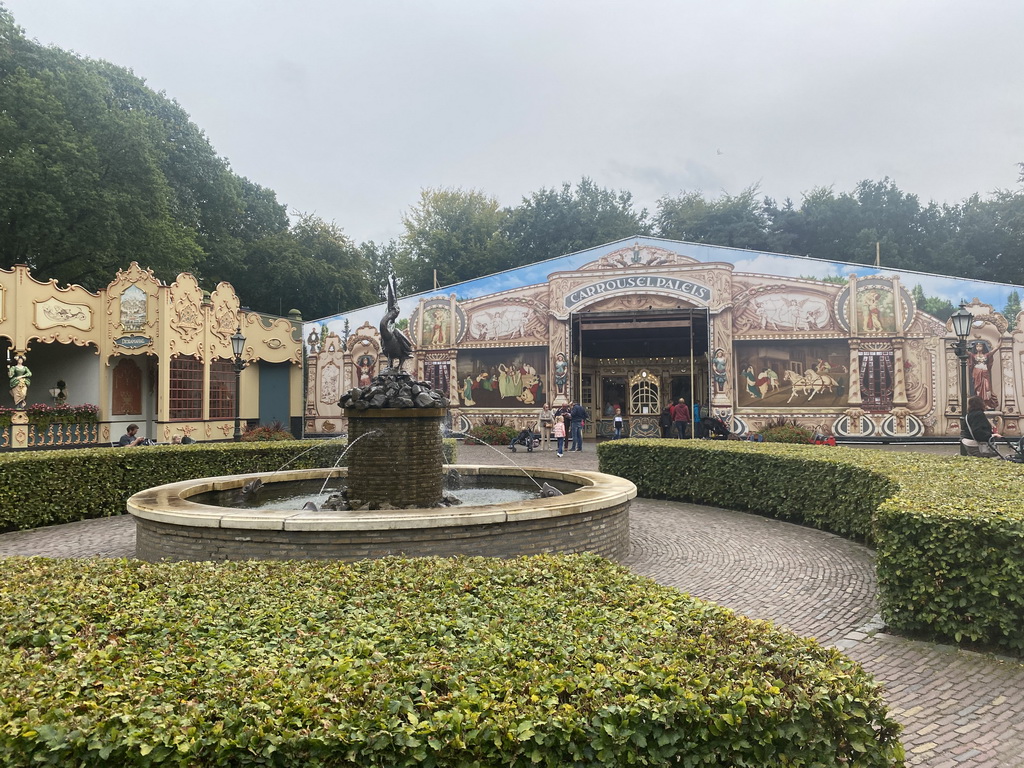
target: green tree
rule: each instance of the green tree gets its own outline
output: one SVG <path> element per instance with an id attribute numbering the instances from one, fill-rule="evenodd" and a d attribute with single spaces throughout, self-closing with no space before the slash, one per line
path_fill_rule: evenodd
<path id="1" fill-rule="evenodd" d="M 918 309 L 932 315 L 937 318 L 943 321 L 947 320 L 952 315 L 956 308 L 948 299 L 944 299 L 937 297 L 929 297 L 925 295 L 923 288 L 919 283 L 912 288 L 911 292 Z"/>
<path id="2" fill-rule="evenodd" d="M 0 177 L 0 258 L 4 265 L 27 263 L 39 276 L 99 289 L 132 260 L 143 262 L 165 281 L 184 270 L 193 271 L 206 287 L 243 277 L 248 249 L 261 239 L 289 231 L 287 213 L 272 192 L 235 175 L 177 103 L 153 91 L 127 69 L 106 62 L 90 60 L 27 40 L 9 12 L 0 6 Z"/>
<path id="3" fill-rule="evenodd" d="M 386 243 L 378 244 L 373 241 L 366 241 L 359 246 L 361 253 L 367 264 L 369 283 L 377 298 L 382 300 L 386 298 L 385 293 L 386 282 L 399 253 L 399 245 L 395 240 L 391 240 Z"/>
<path id="4" fill-rule="evenodd" d="M 249 247 L 245 261 L 246 269 L 233 285 L 250 307 L 277 314 L 284 314 L 294 307 L 300 309 L 305 318 L 324 317 L 374 303 L 376 296 L 370 284 L 367 263 L 361 252 L 336 224 L 327 222 L 313 215 L 302 215 L 290 230 L 269 235 L 256 241 Z"/>
<path id="5" fill-rule="evenodd" d="M 646 209 L 636 210 L 630 192 L 600 188 L 589 178 L 583 177 L 574 190 L 569 183 L 564 183 L 560 190 L 544 188 L 524 198 L 519 206 L 508 210 L 503 231 L 512 247 L 511 266 L 541 261 L 620 239 L 650 233 Z"/>
<path id="6" fill-rule="evenodd" d="M 737 195 L 724 194 L 716 199 L 708 200 L 699 192 L 687 192 L 675 197 L 665 196 L 658 201 L 654 220 L 655 230 L 658 235 L 666 238 L 740 248 L 763 250 L 768 249 L 770 220 L 764 206 L 758 199 L 758 188 L 752 185 Z"/>
<path id="7" fill-rule="evenodd" d="M 1014 290 L 1009 293 L 1007 301 L 1002 313 L 1009 323 L 1009 330 L 1012 331 L 1016 328 L 1016 320 L 1018 313 L 1022 310 L 1019 292 Z"/>
<path id="8" fill-rule="evenodd" d="M 502 270 L 508 267 L 509 245 L 501 230 L 506 215 L 496 199 L 476 190 L 442 189 L 423 189 L 419 203 L 403 216 L 404 233 L 394 260 L 394 268 L 404 293 L 416 293 L 433 288 L 435 269 L 439 286 L 453 284 Z"/>

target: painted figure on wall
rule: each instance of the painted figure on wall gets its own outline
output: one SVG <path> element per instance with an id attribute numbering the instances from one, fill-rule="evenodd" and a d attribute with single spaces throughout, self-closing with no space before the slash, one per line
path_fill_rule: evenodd
<path id="1" fill-rule="evenodd" d="M 21 355 L 17 355 L 13 365 L 8 365 L 9 386 L 10 392 L 14 402 L 14 407 L 20 410 L 26 408 L 27 393 L 31 380 L 32 374 L 29 368 L 25 364 L 25 358 Z"/>
<path id="2" fill-rule="evenodd" d="M 540 350 L 525 350 L 496 349 L 492 350 L 476 350 L 460 355 L 457 366 L 458 376 L 460 383 L 459 392 L 463 407 L 498 407 L 511 408 L 543 402 L 545 396 L 542 383 L 542 376 L 538 371 L 538 366 L 542 368 L 544 353 Z"/>
<path id="3" fill-rule="evenodd" d="M 429 343 L 433 346 L 445 346 L 448 342 L 448 329 L 450 324 L 449 311 L 447 308 L 437 307 L 430 312 L 430 328 Z"/>
<path id="4" fill-rule="evenodd" d="M 895 317 L 893 297 L 890 293 L 877 290 L 870 290 L 863 293 L 861 311 L 861 328 L 866 332 L 895 332 Z"/>
<path id="5" fill-rule="evenodd" d="M 564 353 L 558 352 L 556 355 L 554 367 L 554 382 L 557 395 L 565 395 L 568 381 L 568 364 Z"/>
<path id="6" fill-rule="evenodd" d="M 725 349 L 719 348 L 715 350 L 712 362 L 712 375 L 716 388 L 717 392 L 721 393 L 725 392 L 728 379 L 727 371 L 728 365 Z"/>
<path id="7" fill-rule="evenodd" d="M 751 306 L 757 318 L 757 323 L 762 330 L 815 330 L 826 326 L 829 316 L 828 306 L 824 299 L 814 296 L 808 296 L 797 293 L 791 293 L 768 296 L 754 299 Z"/>
<path id="8" fill-rule="evenodd" d="M 745 381 L 746 389 L 748 395 L 754 398 L 759 399 L 763 398 L 769 386 L 769 378 L 763 374 L 759 376 L 755 374 L 753 365 L 746 365 L 742 371 L 742 376 Z"/>
<path id="9" fill-rule="evenodd" d="M 336 404 L 340 398 L 341 394 L 340 382 L 341 378 L 340 370 L 336 364 L 329 363 L 322 368 L 320 382 L 320 401 L 326 403 Z"/>
<path id="10" fill-rule="evenodd" d="M 371 386 L 374 369 L 374 357 L 371 355 L 362 355 L 357 360 L 357 382 L 359 387 Z"/>
<path id="11" fill-rule="evenodd" d="M 742 342 L 736 373 L 739 386 L 737 405 L 741 407 L 784 407 L 796 408 L 805 406 L 826 407 L 846 405 L 848 395 L 849 368 L 843 361 L 848 360 L 849 350 L 843 342 L 829 341 L 786 345 L 762 342 Z M 712 376 L 717 386 L 714 358 L 712 358 Z"/>
<path id="12" fill-rule="evenodd" d="M 988 409 L 994 409 L 999 405 L 992 388 L 991 376 L 992 360 L 995 354 L 994 350 L 990 351 L 988 342 L 979 341 L 972 343 L 969 357 L 971 368 L 972 385 L 974 394 L 982 399 Z"/>

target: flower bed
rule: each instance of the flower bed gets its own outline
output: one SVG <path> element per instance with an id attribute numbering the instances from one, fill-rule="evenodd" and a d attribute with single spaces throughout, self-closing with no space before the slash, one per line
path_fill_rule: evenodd
<path id="1" fill-rule="evenodd" d="M 355 564 L 288 562 L 150 564 L 107 560 L 81 562 L 15 559 L 0 562 L 0 761 L 6 765 L 230 766 L 446 766 L 804 765 L 903 766 L 897 725 L 887 713 L 879 688 L 859 666 L 836 651 L 653 583 L 591 555 L 500 560 L 477 558 L 362 561 Z"/>
<path id="2" fill-rule="evenodd" d="M 600 470 L 633 480 L 641 497 L 669 498 L 764 514 L 810 525 L 875 544 L 880 610 L 891 629 L 951 641 L 990 644 L 1024 656 L 1024 466 L 999 461 L 858 449 L 700 441 L 616 441 L 599 446 Z"/>

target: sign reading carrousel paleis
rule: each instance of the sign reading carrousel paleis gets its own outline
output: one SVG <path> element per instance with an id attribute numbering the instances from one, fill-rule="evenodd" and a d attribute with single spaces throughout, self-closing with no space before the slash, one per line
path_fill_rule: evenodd
<path id="1" fill-rule="evenodd" d="M 710 301 L 713 292 L 708 286 L 689 280 L 657 275 L 634 275 L 601 280 L 578 288 L 567 295 L 564 300 L 566 309 L 571 309 L 598 296 L 604 296 L 640 290 L 649 293 L 684 296 L 705 303 Z"/>

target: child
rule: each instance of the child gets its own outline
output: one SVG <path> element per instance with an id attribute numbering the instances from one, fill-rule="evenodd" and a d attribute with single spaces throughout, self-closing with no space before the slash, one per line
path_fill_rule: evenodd
<path id="1" fill-rule="evenodd" d="M 557 456 L 562 458 L 566 434 L 565 421 L 561 418 L 556 418 L 552 430 L 553 435 L 556 439 L 557 447 Z"/>

